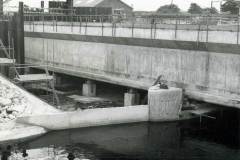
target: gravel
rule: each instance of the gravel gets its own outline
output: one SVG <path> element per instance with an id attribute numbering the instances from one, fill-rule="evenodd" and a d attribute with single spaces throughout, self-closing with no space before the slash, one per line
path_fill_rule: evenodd
<path id="1" fill-rule="evenodd" d="M 22 115 L 27 108 L 28 106 L 28 102 L 27 98 L 23 96 L 21 92 L 1 82 L 0 83 L 0 123 L 5 123 L 13 120 Z"/>

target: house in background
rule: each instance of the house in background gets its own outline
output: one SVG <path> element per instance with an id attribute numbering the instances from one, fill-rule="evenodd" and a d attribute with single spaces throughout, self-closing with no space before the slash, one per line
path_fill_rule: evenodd
<path id="1" fill-rule="evenodd" d="M 38 9 L 43 8 L 47 8 L 58 9 L 56 8 L 63 9 L 74 9 L 76 10 L 76 14 L 81 15 L 112 15 L 112 14 L 116 15 L 120 15 L 124 17 L 131 16 L 133 13 L 133 8 L 120 0 L 5 0 L 3 5 L 5 13 L 6 12 L 16 12 L 18 9 L 19 2 L 22 1 L 26 7 L 33 8 L 38 8 Z"/>
<path id="2" fill-rule="evenodd" d="M 113 15 L 111 14 L 118 15 L 125 17 L 132 16 L 133 12 L 133 8 L 120 0 L 73 0 L 72 6 L 76 9 L 76 14 L 83 15 Z"/>

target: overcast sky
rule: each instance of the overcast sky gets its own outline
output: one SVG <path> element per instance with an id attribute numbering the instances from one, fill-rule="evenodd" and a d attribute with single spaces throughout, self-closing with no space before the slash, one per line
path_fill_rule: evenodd
<path id="1" fill-rule="evenodd" d="M 160 6 L 171 3 L 171 0 L 121 0 L 123 1 L 130 5 L 133 5 L 134 10 L 152 11 L 154 10 L 154 11 L 158 9 L 159 7 Z M 187 11 L 191 3 L 196 3 L 200 5 L 202 7 L 210 7 L 211 5 L 211 0 L 173 0 L 173 3 L 178 5 L 182 10 Z M 216 3 L 215 1 L 214 5 L 218 10 L 220 7 L 220 3 Z"/>
<path id="2" fill-rule="evenodd" d="M 124 2 L 132 6 L 133 6 L 134 10 L 137 11 L 156 11 L 159 7 L 163 5 L 170 4 L 171 2 L 171 0 L 121 0 Z M 191 3 L 196 3 L 200 5 L 202 7 L 210 7 L 211 5 L 211 0 L 173 0 L 173 3 L 178 5 L 183 11 L 187 11 Z M 17 5 L 18 3 L 18 1 L 22 1 L 32 7 L 39 7 L 40 3 L 39 0 L 38 1 L 34 0 L 12 0 L 10 4 L 11 5 Z M 215 6 L 218 10 L 220 8 L 220 4 L 219 2 L 217 3 L 218 2 L 214 3 L 214 8 Z M 36 4 L 37 1 L 39 4 Z M 215 0 L 213 1 L 217 1 L 219 0 Z M 14 3 L 15 1 L 16 3 L 16 4 Z M 48 0 L 44 0 L 46 1 Z"/>

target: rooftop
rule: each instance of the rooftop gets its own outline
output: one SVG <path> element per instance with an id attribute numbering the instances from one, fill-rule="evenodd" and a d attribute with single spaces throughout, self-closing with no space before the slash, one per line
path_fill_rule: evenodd
<path id="1" fill-rule="evenodd" d="M 103 1 L 105 0 L 76 0 L 73 2 L 73 6 L 76 7 L 94 7 Z"/>

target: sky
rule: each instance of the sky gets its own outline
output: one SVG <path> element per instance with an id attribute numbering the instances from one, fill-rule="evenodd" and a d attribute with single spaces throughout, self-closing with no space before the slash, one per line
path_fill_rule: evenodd
<path id="1" fill-rule="evenodd" d="M 170 4 L 172 0 L 121 0 L 124 2 L 128 4 L 133 7 L 135 11 L 156 11 L 159 7 L 163 5 Z M 187 11 L 191 3 L 195 3 L 199 4 L 202 8 L 209 7 L 211 6 L 211 2 L 212 0 L 173 0 L 173 3 L 178 5 L 181 10 L 186 11 Z M 41 0 L 35 1 L 37 0 L 12 0 L 10 5 L 17 5 L 18 3 L 18 1 L 22 1 L 32 7 L 39 7 L 40 3 Z M 220 7 L 220 2 L 215 2 L 214 4 L 214 8 L 215 6 L 218 10 Z M 40 2 L 39 3 L 37 6 L 36 2 Z M 213 0 L 215 1 L 220 1 L 218 0 Z M 47 1 L 49 0 L 45 0 L 43 1 Z"/>
<path id="2" fill-rule="evenodd" d="M 160 6 L 168 4 L 172 3 L 171 2 L 171 0 L 121 0 L 124 2 L 130 5 L 132 5 L 135 11 L 153 11 L 157 10 Z M 211 0 L 173 0 L 173 3 L 178 5 L 181 10 L 186 11 L 187 11 L 191 3 L 196 3 L 200 5 L 200 6 L 204 8 L 205 7 L 210 7 L 211 5 Z M 214 2 L 214 8 L 215 6 L 218 10 L 220 7 L 220 3 L 218 2 Z"/>

